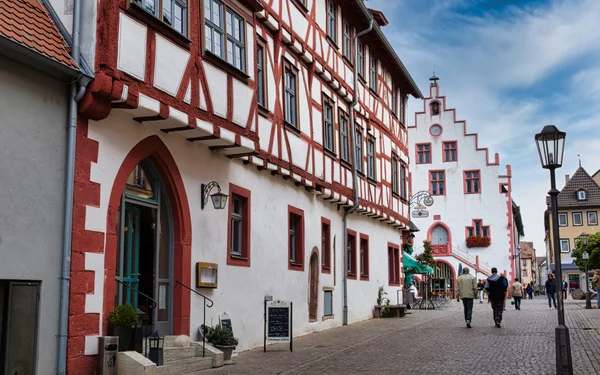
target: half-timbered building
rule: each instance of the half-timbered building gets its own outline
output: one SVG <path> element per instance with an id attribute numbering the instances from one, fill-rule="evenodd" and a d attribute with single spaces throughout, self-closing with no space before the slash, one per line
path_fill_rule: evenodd
<path id="1" fill-rule="evenodd" d="M 405 111 L 407 98 L 423 96 L 380 29 L 388 23 L 383 13 L 368 9 L 362 0 L 116 0 L 95 2 L 97 7 L 84 6 L 85 19 L 98 19 L 94 32 L 84 32 L 85 40 L 91 36 L 95 46 L 89 58 L 94 60 L 95 78 L 79 103 L 70 294 L 69 374 L 90 373 L 95 364 L 99 336 L 107 334 L 108 314 L 116 305 L 130 303 L 146 313 L 151 324 L 162 335 L 189 335 L 196 340 L 200 324 L 215 325 L 225 311 L 231 318 L 234 335 L 240 339 L 238 351 L 263 344 L 263 302 L 267 296 L 293 302 L 293 333 L 299 335 L 372 317 L 379 286 L 384 286 L 393 304 L 401 287 L 401 237 L 409 231 L 407 174 L 409 161 Z M 224 209 L 218 209 L 220 196 L 208 197 L 219 190 L 228 196 Z M 211 299 L 215 305 L 205 309 L 206 301 L 194 291 Z"/>

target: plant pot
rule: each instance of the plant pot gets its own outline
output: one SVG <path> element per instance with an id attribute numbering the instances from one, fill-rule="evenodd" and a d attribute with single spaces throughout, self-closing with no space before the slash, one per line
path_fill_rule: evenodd
<path id="1" fill-rule="evenodd" d="M 224 358 L 224 365 L 229 365 L 234 363 L 231 359 L 233 350 L 235 349 L 235 346 L 229 346 L 213 345 L 217 348 L 223 352 Z"/>
<path id="2" fill-rule="evenodd" d="M 130 350 L 131 342 L 132 344 L 133 330 L 131 327 L 117 326 L 109 326 L 108 333 L 112 336 L 118 336 L 119 340 L 118 345 L 120 353 L 121 352 Z"/>

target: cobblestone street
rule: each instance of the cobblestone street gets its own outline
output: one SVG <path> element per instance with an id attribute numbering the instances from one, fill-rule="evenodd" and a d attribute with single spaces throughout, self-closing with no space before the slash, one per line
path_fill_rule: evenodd
<path id="1" fill-rule="evenodd" d="M 554 345 L 554 329 L 557 323 L 557 312 L 548 308 L 546 297 L 540 296 L 533 300 L 523 300 L 521 311 L 515 311 L 508 300 L 501 329 L 493 326 L 491 305 L 475 303 L 472 330 L 465 327 L 462 314 L 462 304 L 454 302 L 451 308 L 431 311 L 419 310 L 401 319 L 377 319 L 307 335 L 294 340 L 294 352 L 290 353 L 287 346 L 270 346 L 267 353 L 263 353 L 262 348 L 242 353 L 233 358 L 236 364 L 207 372 L 213 374 L 450 374 L 554 374 L 555 364 Z M 567 325 L 570 330 L 574 375 L 600 374 L 600 310 L 584 310 L 584 301 L 575 301 L 568 299 L 565 304 Z"/>

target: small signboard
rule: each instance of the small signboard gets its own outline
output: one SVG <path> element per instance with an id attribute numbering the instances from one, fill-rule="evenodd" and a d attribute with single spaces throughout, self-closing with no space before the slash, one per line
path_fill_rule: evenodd
<path id="1" fill-rule="evenodd" d="M 418 209 L 412 212 L 412 217 L 415 218 L 426 218 L 429 216 L 429 212 L 426 210 L 422 209 Z"/>
<path id="2" fill-rule="evenodd" d="M 281 343 L 290 343 L 290 351 L 293 351 L 292 336 L 292 304 L 293 303 L 279 300 L 273 301 L 265 301 L 265 321 L 264 344 L 264 351 L 266 352 L 267 341 Z"/>

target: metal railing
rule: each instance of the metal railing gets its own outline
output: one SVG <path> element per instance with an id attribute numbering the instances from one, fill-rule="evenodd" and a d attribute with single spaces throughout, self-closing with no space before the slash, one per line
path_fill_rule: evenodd
<path id="1" fill-rule="evenodd" d="M 213 307 L 214 303 L 211 299 L 207 297 L 188 286 L 182 283 L 178 280 L 175 282 L 178 284 L 199 296 L 203 298 L 203 324 L 201 328 L 202 330 L 202 335 L 203 345 L 202 356 L 204 359 L 205 355 L 206 332 L 204 331 L 206 326 L 206 307 L 210 308 Z"/>

